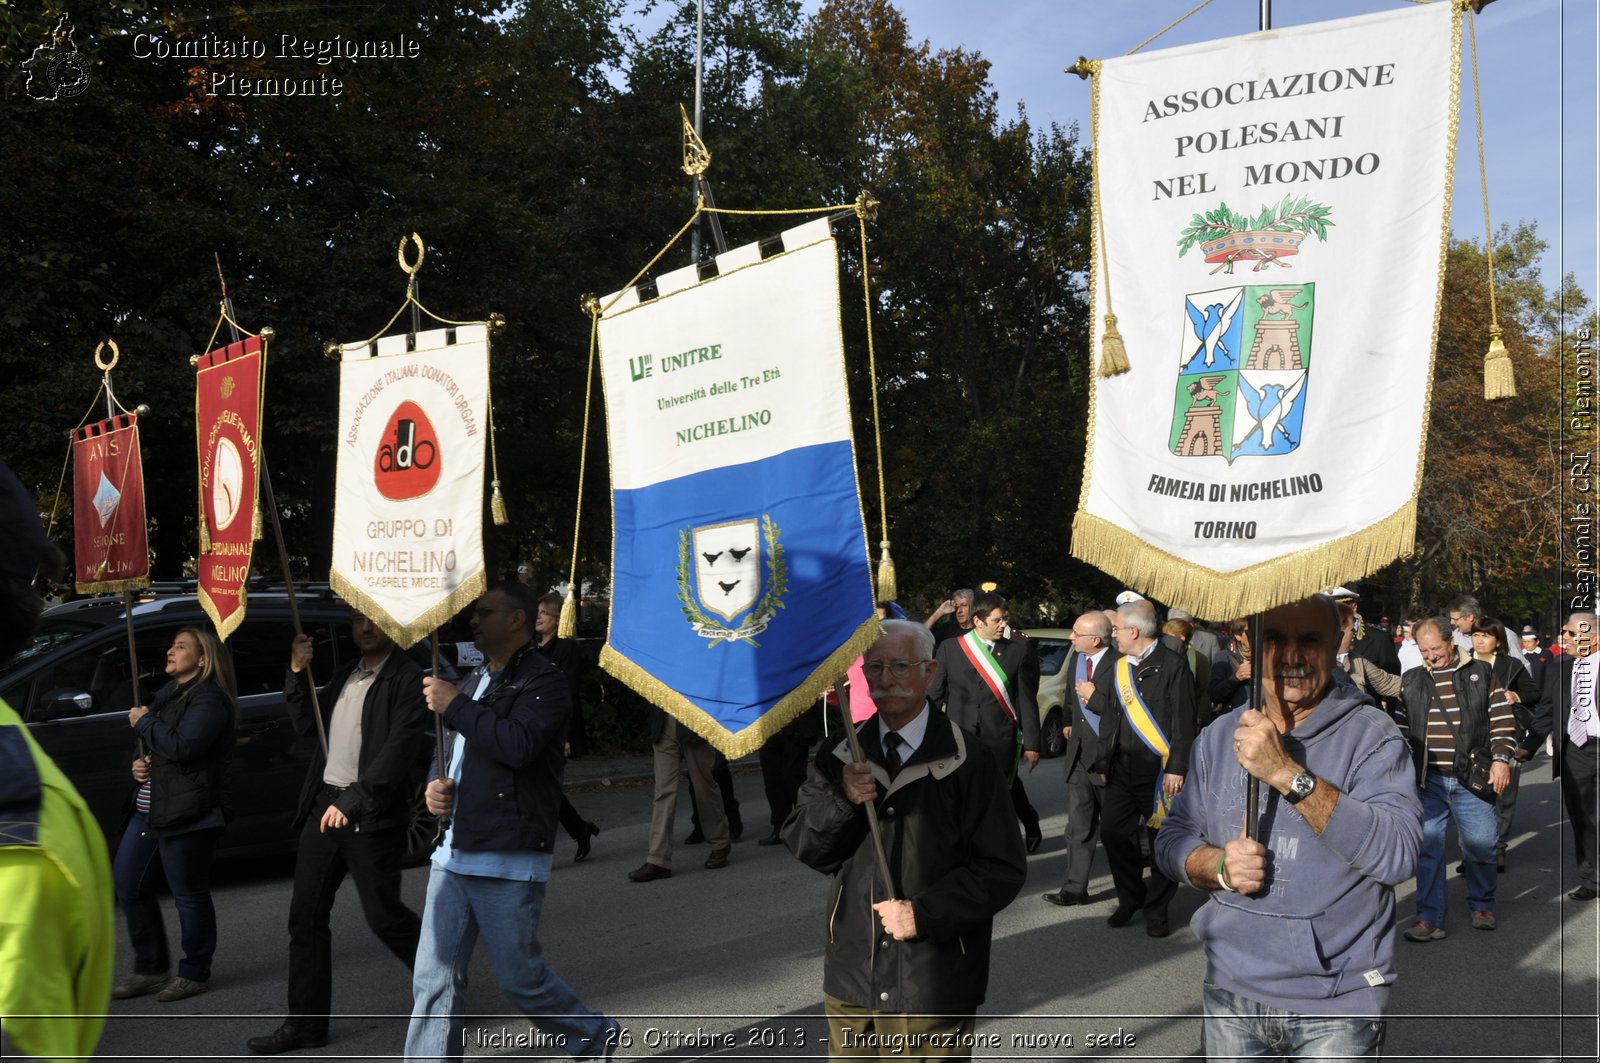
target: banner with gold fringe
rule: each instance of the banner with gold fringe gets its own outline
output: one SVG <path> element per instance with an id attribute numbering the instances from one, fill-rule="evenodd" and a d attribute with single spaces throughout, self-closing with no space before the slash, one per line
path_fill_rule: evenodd
<path id="1" fill-rule="evenodd" d="M 331 586 L 406 649 L 478 597 L 487 587 L 482 534 L 489 389 L 489 337 L 483 322 L 336 346 L 340 361 L 340 406 Z"/>
<path id="2" fill-rule="evenodd" d="M 72 436 L 75 566 L 75 588 L 80 594 L 116 593 L 149 585 L 149 558 L 141 451 L 137 413 L 126 412 L 76 429 Z"/>
<path id="3" fill-rule="evenodd" d="M 200 550 L 197 568 L 199 601 L 215 625 L 219 638 L 225 640 L 243 621 L 247 605 L 246 585 L 250 571 L 258 521 L 263 345 L 259 336 L 251 336 L 200 356 L 196 362 L 196 437 L 198 458 Z"/>
<path id="4" fill-rule="evenodd" d="M 760 244 L 737 247 L 717 256 L 717 276 L 702 281 L 693 265 L 658 277 L 653 297 L 633 287 L 602 300 L 598 330 L 611 459 L 614 545 L 611 620 L 601 665 L 732 758 L 752 751 L 815 701 L 877 636 L 870 557 L 856 474 L 840 325 L 837 249 L 825 219 L 783 233 L 783 252 L 763 260 Z"/>
<path id="5" fill-rule="evenodd" d="M 1246 615 L 1374 571 L 1413 548 L 1441 291 L 1457 124 L 1461 7 L 1441 3 L 1092 62 L 1097 225 L 1092 280 L 1095 320 L 1116 322 L 1093 341 L 1093 360 L 1108 374 L 1092 381 L 1087 465 L 1071 553 L 1150 595 L 1215 619 Z"/>

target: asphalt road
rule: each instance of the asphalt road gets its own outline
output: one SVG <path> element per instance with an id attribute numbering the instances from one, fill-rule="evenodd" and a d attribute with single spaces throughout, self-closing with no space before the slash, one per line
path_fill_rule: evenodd
<path id="1" fill-rule="evenodd" d="M 645 757 L 630 761 L 572 764 L 568 779 L 608 775 L 622 782 L 573 795 L 580 812 L 602 826 L 589 862 L 573 865 L 571 842 L 561 844 L 541 925 L 546 960 L 593 1006 L 623 1022 L 629 1041 L 618 1058 L 814 1058 L 827 1054 L 820 985 L 825 880 L 777 847 L 757 847 L 767 821 L 759 773 L 735 772 L 747 830 L 726 870 L 704 870 L 705 846 L 678 846 L 673 879 L 637 885 L 624 876 L 646 856 L 650 789 L 621 777 L 649 769 Z M 1543 761 L 1524 778 L 1515 837 L 1498 894 L 1499 929 L 1489 933 L 1468 929 L 1463 878 L 1451 875 L 1448 938 L 1427 944 L 1397 942 L 1400 979 L 1392 997 L 1387 1059 L 1526 1060 L 1596 1059 L 1600 906 L 1563 900 L 1575 873 L 1556 788 Z M 1114 930 L 1103 922 L 1116 904 L 1102 853 L 1097 859 L 1090 907 L 1062 910 L 1038 897 L 1061 883 L 1064 792 L 1057 762 L 1045 761 L 1028 781 L 1029 794 L 1045 816 L 1046 844 L 1032 859 L 1025 892 L 998 918 L 988 1000 L 978 1022 L 979 1058 L 1194 1059 L 1203 955 L 1186 922 L 1203 898 L 1184 887 L 1173 907 L 1171 937 L 1150 940 L 1139 922 Z M 147 998 L 114 1002 L 100 1057 L 153 1060 L 248 1058 L 245 1039 L 274 1030 L 281 1016 L 287 958 L 284 928 L 291 883 L 290 862 L 222 867 L 215 890 L 221 937 L 209 994 L 168 1006 Z M 366 930 L 353 888 L 344 889 L 334 914 L 335 1038 L 326 1049 L 284 1058 L 397 1059 L 411 1000 L 407 973 Z M 545 1058 L 550 1052 L 518 1046 L 533 1030 L 523 1015 L 507 1015 L 480 948 L 469 988 L 477 1039 L 466 1054 L 486 1058 Z M 428 871 L 406 873 L 405 897 L 420 909 Z M 1400 890 L 1401 928 L 1413 919 L 1410 883 Z M 125 934 L 119 926 L 118 976 L 131 968 Z M 680 803 L 678 841 L 688 832 L 687 796 Z M 168 903 L 168 933 L 177 935 Z"/>

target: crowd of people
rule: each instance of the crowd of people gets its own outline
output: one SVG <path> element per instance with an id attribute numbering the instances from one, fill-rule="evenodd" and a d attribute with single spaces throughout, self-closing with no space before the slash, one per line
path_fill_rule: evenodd
<path id="1" fill-rule="evenodd" d="M 1398 938 L 1423 945 L 1446 936 L 1446 833 L 1455 824 L 1472 929 L 1492 931 L 1521 770 L 1550 743 L 1579 858 L 1572 903 L 1600 898 L 1596 802 L 1600 763 L 1595 614 L 1572 612 L 1549 650 L 1528 630 L 1517 642 L 1469 596 L 1453 600 L 1446 616 L 1411 616 L 1395 639 L 1363 624 L 1353 593 L 1339 588 L 1218 628 L 1125 591 L 1113 607 L 1076 616 L 1064 661 L 1071 711 L 1062 728 L 1067 806 L 1065 880 L 1043 899 L 1053 906 L 1085 905 L 1096 851 L 1104 846 L 1117 901 L 1106 924 L 1169 936 L 1171 899 L 1182 884 L 1209 894 L 1189 925 L 1206 950 L 1202 1037 L 1210 1059 L 1378 1055 Z M 287 1014 L 278 1029 L 247 1040 L 263 1056 L 327 1045 L 333 985 L 330 913 L 341 881 L 353 878 L 368 927 L 410 973 L 413 995 L 406 1059 L 461 1059 L 469 962 L 481 938 L 502 995 L 575 1059 L 611 1058 L 621 1030 L 546 965 L 537 935 L 560 824 L 585 856 L 598 830 L 562 794 L 562 768 L 575 737 L 576 654 L 554 634 L 561 603 L 515 581 L 495 585 L 472 606 L 470 624 L 482 662 L 457 681 L 424 673 L 367 617 L 351 618 L 358 654 L 316 689 L 310 639 L 285 646 L 285 694 L 294 728 L 317 743 L 299 802 L 296 871 L 288 913 Z M 761 751 L 771 828 L 761 839 L 831 877 L 822 982 L 832 1055 L 906 1059 L 968 1056 L 987 986 L 993 919 L 1020 894 L 1042 827 L 1022 782 L 1041 757 L 1038 653 L 999 594 L 958 591 L 920 624 L 885 602 L 881 635 L 858 663 L 875 713 L 817 742 L 821 709 L 797 718 Z M 183 628 L 167 653 L 168 683 L 130 710 L 130 815 L 112 864 L 82 801 L 0 704 L 0 806 L 14 840 L 0 851 L 0 881 L 12 902 L 0 924 L 0 1012 L 85 1017 L 81 1023 L 6 1021 L 6 1049 L 29 1054 L 88 1054 L 110 997 L 178 1001 L 208 991 L 218 931 L 209 888 L 211 854 L 228 818 L 227 770 L 238 709 L 228 651 L 208 630 Z M 674 808 L 685 765 L 707 869 L 723 868 L 743 827 L 724 758 L 667 713 L 651 719 L 655 777 L 648 860 L 628 877 L 638 883 L 671 876 Z M 0 642 L 21 645 L 39 613 L 31 574 L 52 551 L 19 484 L 0 467 L 0 516 L 21 546 L 0 561 Z M 442 825 L 421 913 L 401 899 L 401 862 L 416 777 L 431 732 L 443 733 L 423 797 Z M 112 984 L 111 896 L 126 919 L 132 970 Z M 153 883 L 169 882 L 180 929 L 175 965 Z M 1415 878 L 1416 912 L 1396 935 L 1397 885 Z"/>

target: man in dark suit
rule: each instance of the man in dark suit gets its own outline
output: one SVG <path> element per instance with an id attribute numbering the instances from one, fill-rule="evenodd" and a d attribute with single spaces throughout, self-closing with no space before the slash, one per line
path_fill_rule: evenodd
<path id="1" fill-rule="evenodd" d="M 1008 638 L 1008 606 L 1003 596 L 987 591 L 973 599 L 973 631 L 939 644 L 935 655 L 939 668 L 929 695 L 936 706 L 943 704 L 951 720 L 976 736 L 981 746 L 993 759 L 1010 788 L 1013 807 L 1024 828 L 1027 852 L 1035 852 L 1042 840 L 1038 814 L 1028 800 L 1017 769 L 1020 754 L 1031 772 L 1039 759 L 1040 742 L 1037 697 L 1039 674 L 1037 654 L 1025 639 Z"/>
<path id="2" fill-rule="evenodd" d="M 1095 689 L 1093 680 L 1102 670 L 1111 668 L 1120 654 L 1110 646 L 1113 625 L 1101 611 L 1085 613 L 1072 624 L 1072 648 L 1062 666 L 1073 683 L 1072 711 L 1064 731 L 1067 739 L 1063 757 L 1067 787 L 1066 872 L 1061 889 L 1043 894 L 1043 900 L 1055 905 L 1066 906 L 1088 903 L 1087 891 L 1095 849 L 1098 845 L 1106 777 L 1092 769 L 1100 751 L 1099 718 L 1086 706 Z"/>
<path id="3" fill-rule="evenodd" d="M 1600 875 L 1596 869 L 1600 856 L 1600 817 L 1595 813 L 1600 792 L 1600 714 L 1595 683 L 1600 679 L 1600 657 L 1595 612 L 1573 612 L 1561 629 L 1559 642 L 1564 652 L 1544 667 L 1542 693 L 1533 729 L 1535 735 L 1554 726 L 1555 750 L 1552 773 L 1559 776 L 1566 808 L 1574 832 L 1580 879 L 1578 887 L 1566 894 L 1570 899 L 1582 901 L 1600 897 Z"/>
<path id="4" fill-rule="evenodd" d="M 1169 933 L 1167 910 L 1177 885 L 1152 866 L 1148 887 L 1144 881 L 1141 833 L 1147 832 L 1152 842 L 1166 803 L 1181 790 L 1194 729 L 1194 684 L 1186 660 L 1160 644 L 1154 610 L 1148 601 L 1134 600 L 1119 606 L 1116 643 L 1123 656 L 1110 667 L 1096 669 L 1087 708 L 1100 717 L 1098 756 L 1091 770 L 1107 777 L 1100 832 L 1118 894 L 1118 908 L 1106 921 L 1113 927 L 1125 926 L 1143 908 L 1148 935 L 1162 938 Z M 1133 712 L 1126 709 L 1118 681 L 1126 669 Z M 1163 756 L 1151 746 L 1166 747 Z"/>

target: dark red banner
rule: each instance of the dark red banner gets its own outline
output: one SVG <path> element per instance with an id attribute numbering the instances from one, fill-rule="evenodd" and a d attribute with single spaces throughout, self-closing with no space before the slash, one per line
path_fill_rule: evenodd
<path id="1" fill-rule="evenodd" d="M 197 365 L 196 416 L 199 471 L 200 551 L 198 567 L 199 597 L 222 639 L 226 639 L 244 619 L 254 540 L 259 536 L 257 520 L 261 402 L 261 340 L 256 336 L 200 356 Z"/>
<path id="2" fill-rule="evenodd" d="M 76 590 L 80 593 L 116 592 L 149 584 L 149 564 L 142 465 L 136 415 L 124 414 L 75 430 L 73 437 L 75 571 Z"/>

